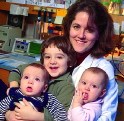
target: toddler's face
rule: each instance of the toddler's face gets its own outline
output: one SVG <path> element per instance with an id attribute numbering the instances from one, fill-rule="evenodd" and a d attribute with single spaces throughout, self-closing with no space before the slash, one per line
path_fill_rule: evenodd
<path id="1" fill-rule="evenodd" d="M 56 46 L 52 45 L 51 45 L 47 48 L 45 48 L 43 59 L 44 59 L 44 65 L 46 69 L 52 78 L 56 78 L 61 75 L 62 75 L 67 71 L 68 65 L 68 58 L 67 54 L 63 53 L 63 52 L 62 50 L 57 48 Z"/>

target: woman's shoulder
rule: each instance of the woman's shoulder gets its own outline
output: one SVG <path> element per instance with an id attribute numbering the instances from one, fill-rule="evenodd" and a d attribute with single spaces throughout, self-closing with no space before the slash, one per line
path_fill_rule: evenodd
<path id="1" fill-rule="evenodd" d="M 96 58 L 95 58 L 90 55 L 89 54 L 81 64 L 80 66 L 88 67 L 92 66 L 97 67 L 108 67 L 113 68 L 112 64 L 105 58 L 104 57 Z"/>
<path id="2" fill-rule="evenodd" d="M 111 61 L 109 61 L 104 57 L 99 58 L 95 58 L 90 55 L 86 58 L 85 63 L 82 63 L 82 67 L 83 65 L 86 69 L 86 67 L 92 67 L 90 66 L 94 67 L 98 67 L 104 70 L 110 77 L 111 78 L 115 77 L 114 76 L 114 70 L 113 65 L 109 62 Z"/>
<path id="3" fill-rule="evenodd" d="M 110 61 L 109 62 L 106 58 L 102 57 L 99 62 L 98 65 L 98 67 L 101 67 L 106 69 L 107 68 L 109 70 L 114 70 L 113 66 Z"/>

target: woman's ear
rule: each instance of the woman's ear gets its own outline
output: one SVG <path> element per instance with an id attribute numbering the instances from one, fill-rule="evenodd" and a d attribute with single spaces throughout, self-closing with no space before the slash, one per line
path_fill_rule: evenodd
<path id="1" fill-rule="evenodd" d="M 106 93 L 106 89 L 103 89 L 101 93 L 100 97 L 104 97 Z"/>

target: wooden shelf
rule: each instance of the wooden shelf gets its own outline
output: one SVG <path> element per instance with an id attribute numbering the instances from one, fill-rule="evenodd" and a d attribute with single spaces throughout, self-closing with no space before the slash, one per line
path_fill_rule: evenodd
<path id="1" fill-rule="evenodd" d="M 36 10 L 34 10 L 35 5 L 34 7 L 34 5 L 20 4 L 7 2 L 0 2 L 0 10 L 7 11 L 11 10 L 10 9 L 10 5 L 13 4 L 15 4 L 26 7 L 29 7 L 29 14 L 32 14 L 37 15 L 38 11 Z"/>
<path id="2" fill-rule="evenodd" d="M 114 22 L 120 23 L 120 25 L 123 20 L 124 22 L 124 16 L 122 15 L 120 15 L 110 14 L 112 17 Z"/>

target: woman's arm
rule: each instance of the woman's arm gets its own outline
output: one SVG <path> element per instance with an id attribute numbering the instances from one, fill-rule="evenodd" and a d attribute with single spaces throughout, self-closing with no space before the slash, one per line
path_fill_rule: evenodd
<path id="1" fill-rule="evenodd" d="M 103 101 L 104 101 L 103 105 L 102 106 L 102 113 L 100 117 L 97 121 L 114 121 L 116 117 L 118 102 L 118 86 L 116 82 L 115 83 L 115 79 L 111 80 L 109 80 L 109 83 L 108 88 L 109 86 L 107 94 L 104 99 Z"/>
<path id="2" fill-rule="evenodd" d="M 103 100 L 104 104 L 103 102 L 102 109 L 102 113 L 99 119 L 97 120 L 100 121 L 114 121 L 116 117 L 118 102 L 118 86 L 116 81 L 115 80 L 114 74 L 114 70 L 111 64 L 109 63 L 111 62 L 102 63 L 102 61 L 99 65 L 99 67 L 103 69 L 108 74 L 109 78 L 108 84 L 107 87 L 107 92 Z"/>

